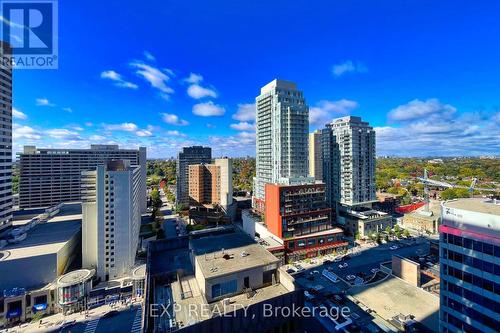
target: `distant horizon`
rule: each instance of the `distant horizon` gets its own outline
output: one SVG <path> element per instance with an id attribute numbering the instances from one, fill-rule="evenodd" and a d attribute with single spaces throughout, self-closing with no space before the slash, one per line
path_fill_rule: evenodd
<path id="1" fill-rule="evenodd" d="M 214 155 L 255 155 L 255 99 L 261 87 L 276 78 L 293 81 L 303 93 L 310 108 L 310 131 L 320 128 L 333 119 L 347 115 L 357 115 L 377 130 L 377 153 L 382 156 L 475 156 L 500 154 L 500 105 L 497 86 L 500 75 L 500 43 L 496 42 L 500 33 L 500 2 L 470 3 L 415 1 L 375 3 L 362 2 L 298 1 L 248 2 L 228 5 L 201 1 L 170 2 L 151 1 L 127 10 L 120 4 L 90 0 L 84 3 L 59 0 L 58 31 L 58 70 L 14 70 L 13 87 L 13 153 L 21 151 L 23 145 L 57 148 L 83 148 L 99 142 L 130 147 L 147 146 L 150 157 L 175 156 L 180 147 L 203 144 L 213 147 Z M 81 24 L 82 18 L 90 18 L 93 24 Z M 121 15 L 106 15 L 115 11 Z"/>

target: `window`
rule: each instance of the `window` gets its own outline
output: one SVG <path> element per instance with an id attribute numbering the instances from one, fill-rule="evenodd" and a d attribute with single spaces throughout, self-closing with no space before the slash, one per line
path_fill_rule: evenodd
<path id="1" fill-rule="evenodd" d="M 304 240 L 299 240 L 298 243 L 298 247 L 304 247 L 306 244 Z"/>
<path id="2" fill-rule="evenodd" d="M 237 290 L 237 279 L 226 282 L 212 285 L 212 298 L 216 298 L 221 297 L 225 295 L 235 293 Z"/>

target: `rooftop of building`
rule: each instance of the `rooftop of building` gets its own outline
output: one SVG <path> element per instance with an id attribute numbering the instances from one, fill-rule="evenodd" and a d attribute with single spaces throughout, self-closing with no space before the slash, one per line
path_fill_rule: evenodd
<path id="1" fill-rule="evenodd" d="M 121 152 L 125 151 L 136 152 L 142 149 L 146 149 L 145 147 L 141 147 L 138 149 L 131 149 L 124 148 L 120 149 L 118 145 L 107 145 L 93 144 L 88 148 L 73 148 L 69 149 L 63 148 L 38 148 L 35 146 L 23 146 L 23 152 L 18 155 L 34 154 L 38 154 L 42 153 L 47 154 L 62 154 L 70 152 L 103 151 L 121 151 Z"/>
<path id="2" fill-rule="evenodd" d="M 454 200 L 446 201 L 442 203 L 443 207 L 453 208 L 465 210 L 473 212 L 481 213 L 486 214 L 500 216 L 500 200 L 487 199 L 483 198 L 463 198 Z"/>
<path id="3" fill-rule="evenodd" d="M 400 314 L 407 315 L 413 315 L 417 321 L 432 331 L 436 331 L 439 326 L 439 297 L 436 296 L 415 286 L 413 286 L 398 278 L 391 276 L 380 282 L 366 286 L 354 287 L 347 292 L 357 299 L 363 305 L 373 310 L 386 321 L 390 321 L 395 316 Z"/>
<path id="4" fill-rule="evenodd" d="M 34 225 L 32 228 L 25 232 L 32 218 L 23 219 L 23 215 L 17 215 L 17 222 L 13 231 L 18 231 L 18 235 L 26 234 L 26 238 L 16 243 L 10 243 L 0 250 L 0 261 L 14 260 L 56 253 L 81 230 L 82 220 L 81 204 L 64 204 L 60 209 L 59 213 L 52 217 L 49 217 L 47 221 Z M 26 213 L 32 214 L 29 210 Z"/>
<path id="5" fill-rule="evenodd" d="M 290 81 L 275 79 L 270 82 L 261 88 L 261 94 L 265 94 L 270 92 L 271 91 L 275 88 L 279 87 L 285 89 L 294 90 L 298 89 L 295 83 Z"/>
<path id="6" fill-rule="evenodd" d="M 212 278 L 271 264 L 278 263 L 279 260 L 247 235 L 236 231 L 235 233 L 216 236 L 209 236 L 190 241 L 190 247 L 193 251 L 200 268 L 205 278 Z"/>
<path id="7" fill-rule="evenodd" d="M 368 221 L 376 219 L 385 218 L 391 215 L 388 215 L 390 214 L 384 212 L 372 209 L 367 209 L 369 210 L 361 211 L 355 211 L 353 210 L 345 212 L 352 217 L 358 218 L 362 221 Z"/>

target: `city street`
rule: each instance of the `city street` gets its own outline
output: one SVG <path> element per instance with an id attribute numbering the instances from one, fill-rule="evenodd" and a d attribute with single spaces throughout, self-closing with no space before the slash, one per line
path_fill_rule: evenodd
<path id="1" fill-rule="evenodd" d="M 341 262 L 334 262 L 324 265 L 308 265 L 302 262 L 301 264 L 306 270 L 304 271 L 306 275 L 311 271 L 317 270 L 321 273 L 323 269 L 331 267 L 332 271 L 341 278 L 345 280 L 347 275 L 357 275 L 361 272 L 368 276 L 374 275 L 371 271 L 373 268 L 379 269 L 380 263 L 384 262 L 391 261 L 392 255 L 396 254 L 405 257 L 413 256 L 429 252 L 429 243 L 426 241 L 421 243 L 416 243 L 412 245 L 404 245 L 400 242 L 392 242 L 374 247 L 366 248 L 361 248 L 358 255 L 350 255 L 350 259 L 344 260 Z M 390 246 L 394 245 L 395 243 L 399 248 L 395 250 L 390 250 Z M 339 268 L 339 264 L 346 263 L 349 265 L 345 268 Z"/>
<path id="2" fill-rule="evenodd" d="M 62 330 L 56 329 L 49 332 L 84 333 L 116 333 L 127 332 L 136 333 L 140 332 L 141 324 L 141 307 L 133 307 L 135 308 L 120 311 L 115 315 L 108 318 L 101 317 L 84 322 L 79 322 L 74 325 Z"/>

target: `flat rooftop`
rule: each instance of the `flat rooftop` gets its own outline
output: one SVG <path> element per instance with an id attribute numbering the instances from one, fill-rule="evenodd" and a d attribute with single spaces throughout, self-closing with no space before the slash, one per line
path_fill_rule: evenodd
<path id="1" fill-rule="evenodd" d="M 81 230 L 82 221 L 81 204 L 72 204 L 70 205 L 63 205 L 59 213 L 45 222 L 37 225 L 27 232 L 27 238 L 15 244 L 9 244 L 0 250 L 0 262 L 4 261 L 20 259 L 30 257 L 56 253 L 77 233 Z"/>
<path id="2" fill-rule="evenodd" d="M 377 314 L 387 321 L 400 314 L 407 315 L 411 314 L 415 316 L 415 320 L 419 322 L 431 331 L 438 332 L 439 326 L 439 297 L 409 284 L 398 278 L 391 276 L 384 280 L 378 283 L 367 286 L 353 287 L 347 292 L 370 309 L 375 310 Z"/>
<path id="3" fill-rule="evenodd" d="M 446 207 L 460 209 L 474 212 L 500 216 L 500 200 L 495 201 L 490 199 L 480 198 L 465 198 L 461 199 L 453 200 L 443 202 L 443 206 Z"/>
<path id="4" fill-rule="evenodd" d="M 229 274 L 271 264 L 278 263 L 278 259 L 244 233 L 236 232 L 236 233 L 217 236 L 210 236 L 190 241 L 190 247 L 193 251 L 203 275 L 206 279 Z"/>

